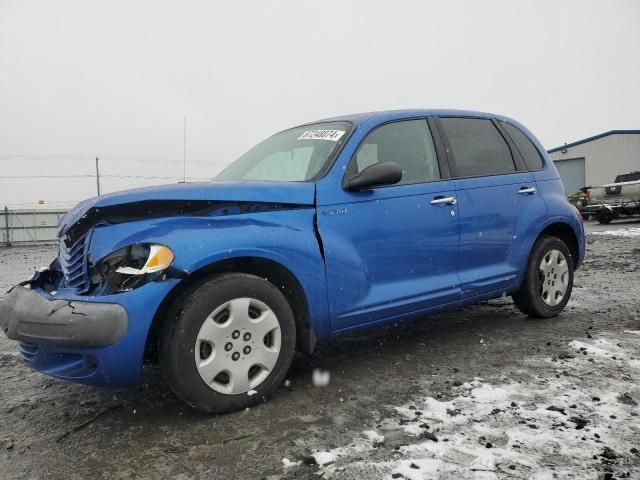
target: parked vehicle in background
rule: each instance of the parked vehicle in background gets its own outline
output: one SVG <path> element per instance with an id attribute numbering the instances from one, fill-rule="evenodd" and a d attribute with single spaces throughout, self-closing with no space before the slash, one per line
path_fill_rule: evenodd
<path id="1" fill-rule="evenodd" d="M 22 358 L 33 368 L 57 377 L 89 384 L 121 386 L 139 382 L 143 361 L 157 359 L 168 385 L 188 404 L 202 412 L 228 412 L 264 401 L 284 379 L 295 351 L 312 352 L 316 343 L 359 328 L 396 321 L 510 295 L 521 312 L 534 317 L 553 317 L 562 311 L 571 297 L 574 273 L 584 258 L 584 233 L 581 216 L 567 200 L 560 175 L 542 147 L 527 129 L 509 118 L 479 112 L 414 110 L 349 115 L 295 127 L 270 137 L 239 158 L 211 182 L 164 186 L 105 195 L 82 202 L 61 220 L 59 256 L 50 267 L 11 291 L 0 303 L 0 327 L 11 338 L 19 341 Z"/>
<path id="2" fill-rule="evenodd" d="M 578 191 L 568 196 L 569 202 L 575 206 L 581 214 L 584 220 L 589 220 L 593 214 L 584 209 L 588 207 L 590 199 L 590 187 L 583 187 Z"/>
<path id="3" fill-rule="evenodd" d="M 640 215 L 640 171 L 618 175 L 613 183 L 597 187 L 591 187 L 590 192 L 590 199 L 588 205 L 582 210 L 590 214 L 594 214 L 601 224 L 608 224 L 613 220 L 623 216 Z"/>

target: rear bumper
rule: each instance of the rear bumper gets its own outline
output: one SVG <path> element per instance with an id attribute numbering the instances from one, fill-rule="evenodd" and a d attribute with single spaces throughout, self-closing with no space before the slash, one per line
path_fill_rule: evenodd
<path id="1" fill-rule="evenodd" d="M 96 348 L 105 347 L 115 344 L 126 335 L 128 327 L 128 313 L 120 304 L 97 303 L 63 300 L 47 300 L 33 290 L 17 285 L 0 302 L 0 327 L 10 339 L 32 344 L 46 344 L 54 346 L 73 348 Z"/>

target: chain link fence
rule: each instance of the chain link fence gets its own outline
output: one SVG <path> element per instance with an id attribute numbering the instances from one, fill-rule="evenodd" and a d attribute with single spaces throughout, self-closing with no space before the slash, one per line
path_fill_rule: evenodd
<path id="1" fill-rule="evenodd" d="M 11 209 L 4 207 L 0 212 L 0 246 L 25 245 L 31 245 L 56 242 L 57 226 L 61 218 L 66 214 L 67 210 L 59 209 Z"/>

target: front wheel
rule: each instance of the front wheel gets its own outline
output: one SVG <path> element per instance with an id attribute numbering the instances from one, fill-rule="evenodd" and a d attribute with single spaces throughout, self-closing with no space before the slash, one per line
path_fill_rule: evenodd
<path id="1" fill-rule="evenodd" d="M 294 316 L 288 302 L 279 289 L 262 278 L 245 274 L 226 274 L 208 280 L 189 290 L 168 318 L 163 330 L 160 342 L 160 364 L 163 375 L 170 388 L 183 400 L 197 410 L 206 413 L 224 413 L 241 409 L 265 400 L 272 394 L 284 378 L 294 355 L 296 333 Z"/>
<path id="2" fill-rule="evenodd" d="M 547 318 L 558 315 L 565 307 L 570 298 L 573 285 L 573 259 L 569 250 L 565 243 L 557 237 L 549 236 L 543 236 L 535 243 L 529 258 L 523 282 L 520 289 L 512 295 L 515 305 L 524 313 L 532 317 Z"/>

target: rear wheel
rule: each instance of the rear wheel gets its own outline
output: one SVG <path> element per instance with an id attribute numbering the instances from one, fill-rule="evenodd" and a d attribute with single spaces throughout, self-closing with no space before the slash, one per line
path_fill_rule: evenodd
<path id="1" fill-rule="evenodd" d="M 293 358 L 296 334 L 294 317 L 289 304 L 278 288 L 261 278 L 245 274 L 227 274 L 209 280 L 191 289 L 184 297 L 169 319 L 176 315 L 175 321 L 166 322 L 160 341 L 160 363 L 164 378 L 175 393 L 193 408 L 206 413 L 224 413 L 244 408 L 265 400 L 283 380 Z"/>
<path id="2" fill-rule="evenodd" d="M 571 296 L 573 284 L 573 259 L 569 250 L 565 243 L 557 237 L 549 236 L 543 236 L 535 243 L 529 258 L 525 275 L 521 288 L 513 295 L 514 303 L 524 313 L 532 317 L 545 318 L 556 316 L 564 309 Z"/>

